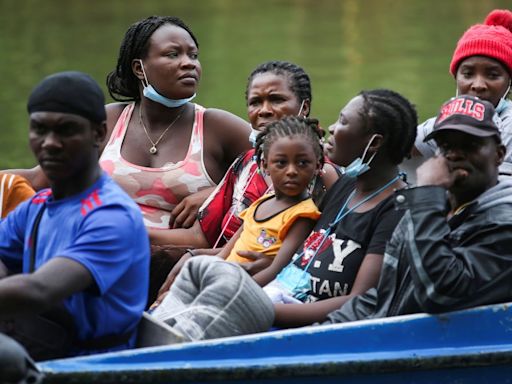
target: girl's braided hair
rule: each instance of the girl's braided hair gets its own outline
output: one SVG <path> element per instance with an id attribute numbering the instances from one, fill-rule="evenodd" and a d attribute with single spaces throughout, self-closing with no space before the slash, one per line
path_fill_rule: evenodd
<path id="1" fill-rule="evenodd" d="M 259 165 L 261 165 L 262 158 L 268 156 L 268 152 L 272 144 L 279 138 L 286 137 L 301 136 L 310 142 L 317 158 L 320 162 L 322 167 L 324 163 L 323 148 L 321 141 L 323 134 L 323 130 L 319 127 L 319 123 L 317 119 L 294 116 L 288 116 L 271 123 L 262 130 L 259 134 L 256 141 L 255 150 L 256 160 Z"/>

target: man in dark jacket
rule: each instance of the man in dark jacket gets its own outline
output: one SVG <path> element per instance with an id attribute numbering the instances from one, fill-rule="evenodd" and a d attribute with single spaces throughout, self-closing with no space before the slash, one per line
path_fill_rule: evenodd
<path id="1" fill-rule="evenodd" d="M 423 312 L 436 313 L 512 300 L 512 178 L 498 179 L 498 167 L 503 161 L 507 149 L 501 144 L 500 133 L 493 120 L 494 108 L 490 103 L 471 96 L 460 96 L 444 104 L 436 120 L 434 130 L 425 140 L 435 139 L 441 153 L 423 164 L 417 171 L 417 187 L 397 192 L 395 198 L 397 208 L 407 210 L 387 246 L 380 279 L 377 287 L 347 302 L 344 306 L 330 314 L 326 324 Z"/>

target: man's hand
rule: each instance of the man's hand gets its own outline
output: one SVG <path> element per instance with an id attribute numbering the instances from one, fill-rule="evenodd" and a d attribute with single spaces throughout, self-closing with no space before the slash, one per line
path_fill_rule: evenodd
<path id="1" fill-rule="evenodd" d="M 436 156 L 425 161 L 416 171 L 417 181 L 417 186 L 426 186 L 430 185 L 437 186 L 441 186 L 447 189 L 451 188 L 456 183 L 465 179 L 468 175 L 468 171 L 458 168 L 452 169 L 444 156 Z"/>
<path id="2" fill-rule="evenodd" d="M 240 263 L 240 266 L 250 274 L 251 276 L 255 274 L 268 267 L 272 262 L 272 258 L 266 256 L 262 253 L 253 251 L 238 251 L 239 256 L 253 260 L 250 262 Z"/>

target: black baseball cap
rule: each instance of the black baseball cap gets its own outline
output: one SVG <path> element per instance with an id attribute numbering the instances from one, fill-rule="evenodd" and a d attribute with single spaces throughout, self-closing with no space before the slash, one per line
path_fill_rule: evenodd
<path id="1" fill-rule="evenodd" d="M 433 140 L 440 131 L 451 130 L 460 131 L 474 136 L 483 137 L 489 137 L 496 136 L 500 139 L 500 132 L 496 124 L 493 119 L 495 112 L 493 105 L 489 102 L 473 96 L 463 95 L 451 99 L 442 106 L 434 124 L 433 131 L 425 137 L 424 141 Z"/>

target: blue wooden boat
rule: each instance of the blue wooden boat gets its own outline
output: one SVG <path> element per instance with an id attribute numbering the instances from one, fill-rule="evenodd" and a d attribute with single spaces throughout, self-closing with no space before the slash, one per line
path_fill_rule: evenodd
<path id="1" fill-rule="evenodd" d="M 420 314 L 334 325 L 272 332 L 246 336 L 142 349 L 84 357 L 43 362 L 39 365 L 46 375 L 44 383 L 210 383 L 214 382 L 231 383 L 362 383 L 512 383 L 512 302 L 438 315 Z"/>

